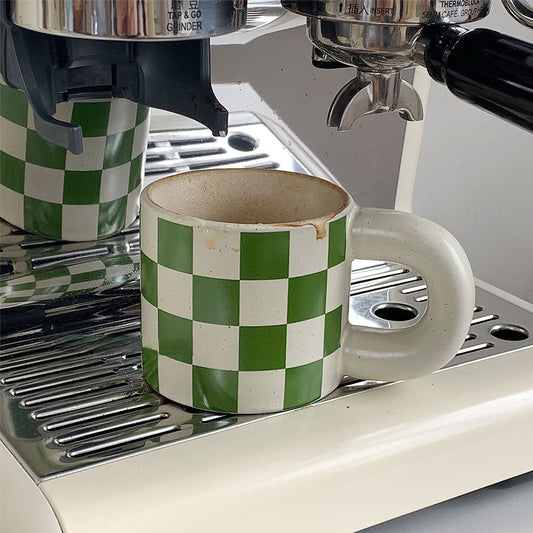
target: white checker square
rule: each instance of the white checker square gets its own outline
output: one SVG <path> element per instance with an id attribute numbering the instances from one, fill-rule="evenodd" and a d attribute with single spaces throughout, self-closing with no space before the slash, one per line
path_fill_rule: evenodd
<path id="1" fill-rule="evenodd" d="M 53 292 L 49 292 L 51 293 L 39 294 L 35 294 L 28 298 L 31 301 L 42 301 L 49 300 L 58 296 L 61 293 Z"/>
<path id="2" fill-rule="evenodd" d="M 68 102 L 62 102 L 56 105 L 56 111 L 53 115 L 55 119 L 69 123 L 72 122 L 72 114 L 74 107 L 74 101 Z"/>
<path id="3" fill-rule="evenodd" d="M 143 210 L 140 222 L 141 232 L 140 230 L 141 246 L 142 252 L 153 261 L 157 263 L 158 255 L 158 221 L 159 219 L 157 215 L 153 210 L 147 209 L 148 210 Z"/>
<path id="4" fill-rule="evenodd" d="M 33 297 L 33 289 L 22 290 L 16 291 L 18 290 L 13 290 L 16 286 L 14 287 L 5 287 L 0 293 L 2 296 L 2 300 L 6 299 L 4 303 L 9 303 L 8 299 L 19 299 L 17 298 L 32 299 Z"/>
<path id="5" fill-rule="evenodd" d="M 137 104 L 127 99 L 111 99 L 108 122 L 107 135 L 112 135 L 129 130 L 135 127 L 137 111 Z"/>
<path id="6" fill-rule="evenodd" d="M 326 308 L 326 312 L 329 312 L 337 308 L 342 305 L 347 305 L 349 300 L 350 282 L 350 264 L 346 261 L 328 269 L 327 274 L 327 287 Z"/>
<path id="7" fill-rule="evenodd" d="M 238 395 L 238 413 L 248 414 L 270 412 L 275 412 L 283 410 L 284 404 L 285 370 L 239 372 Z"/>
<path id="8" fill-rule="evenodd" d="M 129 193 L 127 198 L 126 215 L 126 225 L 131 224 L 135 219 L 139 213 L 139 197 L 141 188 L 141 184 L 130 193 Z"/>
<path id="9" fill-rule="evenodd" d="M 235 280 L 239 279 L 240 271 L 240 234 L 237 232 L 233 232 L 203 228 L 199 227 L 193 227 L 193 264 L 194 274 L 207 277 L 223 279 L 231 279 Z"/>
<path id="10" fill-rule="evenodd" d="M 84 292 L 101 287 L 102 281 L 101 279 L 94 279 L 96 280 L 85 281 L 71 284 L 68 288 L 67 293 L 71 293 L 83 291 Z"/>
<path id="11" fill-rule="evenodd" d="M 89 137 L 83 139 L 83 154 L 75 155 L 68 150 L 66 156 L 66 169 L 76 171 L 101 170 L 103 166 L 106 142 L 106 136 L 100 137 Z"/>
<path id="12" fill-rule="evenodd" d="M 26 162 L 25 165 L 25 173 L 26 177 L 24 185 L 24 195 L 44 201 L 61 204 L 63 200 L 64 177 L 65 170 L 48 168 Z"/>
<path id="13" fill-rule="evenodd" d="M 14 225 L 22 228 L 24 225 L 24 195 L 13 190 L 3 185 L 0 185 L 0 194 L 2 197 L 2 217 Z"/>
<path id="14" fill-rule="evenodd" d="M 341 349 L 339 349 L 334 352 L 323 359 L 323 368 L 322 383 L 321 396 L 324 396 L 336 389 L 340 382 L 344 373 L 341 354 Z"/>
<path id="15" fill-rule="evenodd" d="M 0 290 L 5 289 L 8 287 L 15 287 L 29 283 L 33 283 L 36 282 L 35 276 L 31 275 L 26 275 L 12 279 L 8 279 L 4 282 L 0 288 Z M 11 289 L 7 289 L 8 293 Z"/>
<path id="16" fill-rule="evenodd" d="M 135 128 L 134 135 L 132 151 L 132 159 L 133 159 L 146 150 L 148 133 L 149 129 L 150 122 L 149 117 L 146 120 L 140 124 Z"/>
<path id="17" fill-rule="evenodd" d="M 285 324 L 287 319 L 288 286 L 289 282 L 287 278 L 277 280 L 240 280 L 240 315 L 239 324 L 242 326 L 253 326 Z"/>
<path id="18" fill-rule="evenodd" d="M 158 359 L 158 368 L 159 392 L 164 396 L 184 405 L 193 405 L 192 379 L 192 365 L 187 364 L 159 354 Z"/>
<path id="19" fill-rule="evenodd" d="M 93 261 L 77 263 L 66 266 L 71 275 L 81 274 L 91 272 L 101 271 L 106 269 L 105 265 L 102 261 L 98 260 L 91 260 Z"/>
<path id="20" fill-rule="evenodd" d="M 31 105 L 28 105 L 27 120 L 27 128 L 31 130 L 36 130 L 35 128 L 34 113 L 33 109 Z"/>
<path id="21" fill-rule="evenodd" d="M 157 351 L 159 350 L 158 339 L 158 309 L 150 303 L 141 294 L 141 324 L 142 342 L 144 346 Z"/>
<path id="22" fill-rule="evenodd" d="M 290 231 L 290 248 L 289 271 L 289 276 L 294 277 L 301 276 L 325 270 L 327 268 L 328 256 L 328 237 L 317 239 L 317 232 L 313 225 L 312 226 L 299 227 L 297 231 Z"/>
<path id="23" fill-rule="evenodd" d="M 324 336 L 325 314 L 321 316 L 305 321 L 287 324 L 287 335 L 286 368 L 307 364 L 318 360 L 322 358 L 324 349 Z"/>
<path id="24" fill-rule="evenodd" d="M 131 163 L 127 161 L 125 164 L 115 167 L 103 170 L 102 173 L 100 188 L 100 202 L 102 203 L 112 201 L 128 195 L 130 169 Z"/>
<path id="25" fill-rule="evenodd" d="M 98 235 L 98 224 L 99 204 L 91 204 L 89 205 L 62 205 L 62 235 L 65 240 L 95 240 Z"/>
<path id="26" fill-rule="evenodd" d="M 10 121 L 3 117 L 0 117 L 0 130 L 2 133 L 2 151 L 20 160 L 24 161 L 26 158 L 26 144 L 27 128 Z M 31 105 L 27 107 L 31 109 Z"/>
<path id="27" fill-rule="evenodd" d="M 105 279 L 109 280 L 118 281 L 126 281 L 132 277 L 135 273 L 138 268 L 133 262 L 125 262 L 125 264 L 117 263 L 119 264 L 113 264 L 106 266 L 106 272 Z"/>
<path id="28" fill-rule="evenodd" d="M 239 367 L 239 327 L 205 323 L 193 321 L 193 365 L 207 367 L 222 370 L 232 370 L 237 371 Z"/>
<path id="29" fill-rule="evenodd" d="M 192 319 L 192 308 L 193 276 L 190 274 L 179 272 L 158 264 L 158 284 L 159 288 L 158 295 L 158 307 L 162 310 L 175 316 L 187 319 Z"/>

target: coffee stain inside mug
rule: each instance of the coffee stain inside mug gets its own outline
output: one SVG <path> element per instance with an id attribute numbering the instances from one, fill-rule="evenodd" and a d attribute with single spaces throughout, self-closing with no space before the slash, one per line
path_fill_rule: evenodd
<path id="1" fill-rule="evenodd" d="M 210 223 L 253 225 L 280 227 L 311 225 L 315 227 L 318 240 L 323 239 L 326 234 L 325 224 L 338 213 L 347 208 L 350 202 L 349 195 L 341 188 L 327 180 L 279 170 L 274 173 L 261 169 L 246 169 L 246 173 L 240 169 L 218 169 L 197 171 L 164 178 L 150 185 L 146 191 L 150 200 L 163 209 L 172 213 Z M 280 196 L 284 199 L 280 203 Z"/>

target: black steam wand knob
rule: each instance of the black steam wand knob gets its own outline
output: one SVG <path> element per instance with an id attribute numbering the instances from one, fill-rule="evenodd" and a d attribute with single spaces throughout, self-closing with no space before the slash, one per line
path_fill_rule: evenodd
<path id="1" fill-rule="evenodd" d="M 533 44 L 487 29 L 476 29 L 468 31 L 458 26 L 442 25 L 428 25 L 423 28 L 417 39 L 416 46 L 415 60 L 426 68 L 433 79 L 446 85 L 456 96 L 526 129 L 533 132 Z"/>

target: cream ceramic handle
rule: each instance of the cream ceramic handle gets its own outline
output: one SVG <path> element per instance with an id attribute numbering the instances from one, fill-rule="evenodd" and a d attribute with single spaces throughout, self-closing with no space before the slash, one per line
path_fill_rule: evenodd
<path id="1" fill-rule="evenodd" d="M 473 313 L 475 290 L 471 267 L 463 250 L 455 238 L 447 231 L 433 222 L 411 214 L 381 209 L 360 209 L 352 219 L 348 237 L 348 256 L 355 259 L 385 260 L 410 266 L 420 273 L 427 285 L 428 295 L 428 307 L 422 318 L 411 327 L 398 330 L 381 329 L 348 325 L 343 341 L 344 363 L 345 372 L 353 377 L 386 381 L 407 379 L 428 374 L 442 367 L 453 358 L 463 343 L 468 332 Z"/>

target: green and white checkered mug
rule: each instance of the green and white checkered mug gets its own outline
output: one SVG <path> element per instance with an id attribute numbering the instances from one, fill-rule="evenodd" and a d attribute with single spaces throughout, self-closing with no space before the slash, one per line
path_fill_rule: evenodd
<path id="1" fill-rule="evenodd" d="M 264 413 L 299 407 L 327 395 L 337 387 L 343 375 L 376 380 L 399 380 L 428 374 L 446 364 L 461 346 L 468 331 L 474 305 L 474 283 L 468 260 L 456 239 L 440 226 L 414 215 L 388 210 L 360 208 L 346 192 L 336 185 L 315 177 L 272 170 L 222 169 L 186 173 L 153 182 L 141 195 L 141 273 L 143 372 L 150 385 L 165 397 L 194 408 L 233 413 Z M 424 316 L 410 328 L 390 330 L 353 326 L 347 322 L 352 259 L 389 260 L 409 265 L 422 274 L 428 286 L 429 302 Z"/>
<path id="2" fill-rule="evenodd" d="M 123 99 L 59 103 L 54 118 L 82 126 L 84 151 L 78 156 L 41 138 L 34 128 L 33 111 L 24 93 L 0 83 L 0 216 L 12 224 L 29 232 L 55 239 L 74 241 L 88 241 L 115 234 L 132 223 L 138 214 L 141 185 L 149 124 L 149 108 Z"/>

